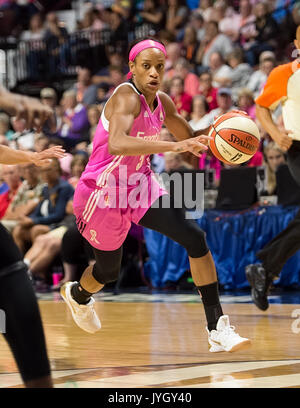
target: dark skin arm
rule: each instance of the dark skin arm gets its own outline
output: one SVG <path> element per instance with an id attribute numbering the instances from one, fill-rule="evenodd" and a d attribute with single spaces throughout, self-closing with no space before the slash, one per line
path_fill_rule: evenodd
<path id="1" fill-rule="evenodd" d="M 194 133 L 188 123 L 181 117 L 177 113 L 175 106 L 170 98 L 162 96 L 162 102 L 166 112 L 165 124 L 180 142 L 154 141 L 145 140 L 141 138 L 129 136 L 134 120 L 140 114 L 140 99 L 138 95 L 128 87 L 122 87 L 111 99 L 107 105 L 106 111 L 106 116 L 109 121 L 109 153 L 115 155 L 126 155 L 130 156 L 151 154 L 169 152 L 183 152 L 188 151 L 200 157 L 202 151 L 207 150 L 207 144 L 210 138 L 201 132 Z"/>

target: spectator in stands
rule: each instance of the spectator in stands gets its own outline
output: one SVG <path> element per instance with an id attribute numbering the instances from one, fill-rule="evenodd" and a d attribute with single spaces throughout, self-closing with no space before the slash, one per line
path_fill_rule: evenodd
<path id="1" fill-rule="evenodd" d="M 102 68 L 93 75 L 92 80 L 93 84 L 99 85 L 97 84 L 104 83 L 111 84 L 111 80 L 109 68 L 111 66 L 117 67 L 121 69 L 124 75 L 128 73 L 128 64 L 125 63 L 123 55 L 117 52 L 108 53 L 107 52 L 108 64 Z"/>
<path id="2" fill-rule="evenodd" d="M 225 63 L 223 59 L 222 54 L 218 52 L 213 52 L 210 56 L 209 66 L 212 77 L 213 80 L 212 85 L 217 88 L 222 87 L 227 87 L 231 86 L 232 69 L 226 64 Z"/>
<path id="3" fill-rule="evenodd" d="M 19 171 L 19 167 L 16 165 L 2 165 L 2 176 L 3 180 L 7 185 L 9 189 L 0 195 L 0 219 L 3 218 L 10 204 L 14 198 L 18 191 L 22 183 Z"/>
<path id="4" fill-rule="evenodd" d="M 110 22 L 111 36 L 110 40 L 111 44 L 119 43 L 123 43 L 125 38 L 126 39 L 127 39 L 129 30 L 127 21 L 125 20 L 120 11 L 116 8 L 112 11 L 112 12 L 110 16 Z M 124 49 L 125 53 L 127 50 Z"/>
<path id="5" fill-rule="evenodd" d="M 107 24 L 101 19 L 101 15 L 98 9 L 93 7 L 91 8 L 86 10 L 82 20 L 79 22 L 78 29 L 81 30 L 93 30 L 100 31 L 106 28 L 108 28 L 108 24 Z"/>
<path id="6" fill-rule="evenodd" d="M 255 24 L 256 18 L 252 11 L 252 6 L 250 0 L 241 0 L 239 7 L 240 22 L 239 33 L 239 42 L 244 50 L 248 50 L 253 43 L 253 39 L 256 34 L 256 29 Z"/>
<path id="7" fill-rule="evenodd" d="M 267 189 L 268 195 L 276 195 L 276 171 L 280 165 L 286 163 L 286 158 L 284 153 L 274 141 L 270 141 L 264 149 L 264 154 L 266 173 Z"/>
<path id="8" fill-rule="evenodd" d="M 247 88 L 241 88 L 238 92 L 238 96 L 237 103 L 238 109 L 243 111 L 246 112 L 254 121 L 256 118 L 256 111 L 254 99 L 252 91 L 251 91 Z"/>
<path id="9" fill-rule="evenodd" d="M 182 78 L 184 82 L 184 91 L 192 97 L 198 93 L 199 85 L 199 81 L 198 77 L 194 73 L 190 71 L 190 65 L 188 61 L 184 58 L 180 58 L 176 63 L 175 66 L 174 75 Z"/>
<path id="10" fill-rule="evenodd" d="M 48 148 L 49 146 L 49 139 L 45 134 L 41 133 L 37 133 L 35 134 L 34 143 L 34 149 L 32 149 L 36 152 L 40 152 Z"/>
<path id="11" fill-rule="evenodd" d="M 198 93 L 204 96 L 205 96 L 210 111 L 218 107 L 217 100 L 217 93 L 218 89 L 212 86 L 212 75 L 210 71 L 205 71 L 200 74 L 199 79 L 199 86 Z"/>
<path id="12" fill-rule="evenodd" d="M 58 133 L 64 142 L 67 149 L 75 146 L 79 141 L 88 139 L 89 121 L 88 123 L 87 111 L 84 105 L 77 102 L 77 95 L 74 90 L 64 91 L 62 104 L 64 108 L 64 114 L 62 120 L 62 126 Z"/>
<path id="13" fill-rule="evenodd" d="M 218 27 L 218 23 L 214 21 L 210 21 L 205 24 L 205 36 L 202 41 L 197 53 L 197 57 L 196 58 L 197 64 L 202 64 L 204 67 L 208 67 L 211 54 L 215 52 L 219 52 L 225 60 L 227 56 L 233 49 L 233 45 L 231 40 L 225 35 L 219 32 Z"/>
<path id="14" fill-rule="evenodd" d="M 27 216 L 35 209 L 39 202 L 42 196 L 43 183 L 40 180 L 39 175 L 39 171 L 38 167 L 33 164 L 28 164 L 19 166 L 19 171 L 21 176 L 24 180 L 18 189 L 13 199 L 10 203 L 8 207 L 2 220 L 2 224 L 11 232 L 18 222 L 19 217 Z"/>
<path id="15" fill-rule="evenodd" d="M 64 218 L 66 211 L 66 206 L 68 202 L 72 197 L 74 191 L 72 186 L 67 182 L 61 179 L 61 168 L 58 159 L 52 159 L 52 162 L 47 166 L 40 169 L 42 179 L 46 184 L 42 191 L 42 199 L 38 205 L 30 216 L 25 216 L 21 218 L 18 224 L 13 231 L 13 237 L 21 252 L 25 254 L 28 244 L 32 244 L 39 235 L 44 234 L 55 228 Z"/>
<path id="16" fill-rule="evenodd" d="M 112 94 L 116 87 L 123 83 L 126 78 L 121 68 L 117 66 L 111 66 L 109 67 L 110 79 L 111 77 L 110 84 L 110 88 L 107 95 L 108 97 Z"/>
<path id="17" fill-rule="evenodd" d="M 71 174 L 72 176 L 68 181 L 74 189 L 75 189 L 82 173 L 84 170 L 87 164 L 88 160 L 88 156 L 83 154 L 75 154 L 73 158 L 71 164 Z"/>
<path id="18" fill-rule="evenodd" d="M 255 26 L 256 30 L 252 38 L 253 42 L 250 48 L 246 51 L 246 58 L 249 64 L 253 66 L 257 65 L 259 55 L 261 52 L 269 50 L 272 51 L 276 48 L 277 38 L 279 34 L 279 27 L 278 25 L 272 16 L 268 11 L 268 7 L 267 3 L 260 2 L 254 6 L 254 10 L 256 18 Z"/>
<path id="19" fill-rule="evenodd" d="M 57 130 L 61 125 L 61 112 L 58 106 L 57 105 L 57 96 L 56 91 L 52 88 L 43 88 L 40 93 L 40 98 L 42 103 L 48 106 L 52 109 L 53 109 L 54 115 L 45 122 L 42 130 L 45 135 L 50 137 L 55 135 Z"/>
<path id="20" fill-rule="evenodd" d="M 238 91 L 241 87 L 246 87 L 252 73 L 252 69 L 249 64 L 244 62 L 243 51 L 241 48 L 236 48 L 228 55 L 227 59 L 228 63 L 232 69 L 231 76 L 231 86 L 233 93 L 233 99 L 235 99 Z"/>
<path id="21" fill-rule="evenodd" d="M 172 42 L 168 44 L 167 43 L 166 48 L 167 54 L 165 66 L 165 74 L 164 79 L 166 80 L 170 80 L 175 74 L 175 66 L 178 60 L 180 59 L 181 55 L 181 48 L 179 43 L 175 42 Z"/>
<path id="22" fill-rule="evenodd" d="M 183 156 L 181 153 L 171 152 L 166 152 L 168 153 L 164 153 L 165 163 L 165 170 L 167 173 L 171 173 L 177 171 L 181 171 L 185 170 L 190 169 L 192 168 L 190 164 L 186 162 L 185 161 Z"/>
<path id="23" fill-rule="evenodd" d="M 10 119 L 8 115 L 6 113 L 2 112 L 0 114 L 0 135 L 6 137 L 4 138 L 8 141 L 11 141 L 14 133 L 10 128 Z"/>
<path id="24" fill-rule="evenodd" d="M 187 21 L 189 11 L 185 4 L 184 0 L 167 0 L 166 23 L 166 27 L 165 25 L 166 30 L 175 36 L 175 39 L 179 33 L 181 29 L 183 29 Z"/>
<path id="25" fill-rule="evenodd" d="M 41 40 L 44 38 L 45 34 L 45 26 L 43 17 L 41 13 L 35 13 L 30 19 L 29 26 L 29 30 L 27 30 L 23 31 L 20 38 L 22 41 L 26 41 Z"/>
<path id="26" fill-rule="evenodd" d="M 89 136 L 90 134 L 89 141 L 91 142 L 93 141 L 96 129 L 98 125 L 101 113 L 98 105 L 91 105 L 88 109 L 88 118 L 90 127 L 90 131 Z"/>
<path id="27" fill-rule="evenodd" d="M 197 10 L 193 10 L 190 16 L 189 21 L 189 25 L 195 29 L 196 30 L 196 34 L 197 40 L 200 44 L 203 39 L 205 35 L 204 20 L 204 19 L 201 13 Z"/>
<path id="28" fill-rule="evenodd" d="M 199 0 L 198 11 L 202 14 L 205 21 L 210 21 L 213 15 L 214 10 L 213 9 L 213 0 Z"/>
<path id="29" fill-rule="evenodd" d="M 143 10 L 142 10 L 136 14 L 133 20 L 136 25 L 140 25 L 147 24 L 151 30 L 155 33 L 159 32 L 163 27 L 164 17 L 164 11 L 159 0 L 145 0 Z"/>
<path id="30" fill-rule="evenodd" d="M 247 84 L 247 88 L 253 92 L 255 98 L 260 94 L 263 87 L 266 81 L 268 76 L 275 66 L 275 54 L 271 51 L 264 51 L 259 58 L 259 69 L 253 72 Z"/>
<path id="31" fill-rule="evenodd" d="M 178 76 L 172 78 L 171 82 L 170 91 L 170 95 L 174 103 L 179 114 L 181 114 L 184 118 L 188 119 L 189 116 L 191 112 L 192 97 L 184 91 L 184 82 L 182 78 Z"/>
<path id="32" fill-rule="evenodd" d="M 103 106 L 105 104 L 109 97 L 108 94 L 110 87 L 110 86 L 108 83 L 104 82 L 98 84 L 97 87 L 97 98 L 96 103 L 98 106 L 101 105 Z"/>
<path id="33" fill-rule="evenodd" d="M 209 109 L 208 104 L 204 95 L 197 95 L 193 97 L 192 104 L 192 111 L 190 116 L 191 120 L 189 122 L 190 126 L 195 130 L 203 129 L 204 128 L 201 123 L 202 118 L 208 113 Z"/>
<path id="34" fill-rule="evenodd" d="M 214 122 L 215 118 L 230 111 L 234 109 L 236 109 L 233 105 L 232 96 L 232 92 L 230 88 L 220 88 L 218 89 L 217 98 L 218 108 L 212 110 L 202 118 L 203 128 L 209 127 L 213 122 Z"/>
<path id="35" fill-rule="evenodd" d="M 97 98 L 97 88 L 95 84 L 93 84 L 91 70 L 86 67 L 78 67 L 77 72 L 77 81 L 71 89 L 73 89 L 76 91 L 77 103 L 81 103 L 85 106 L 87 106 L 95 103 Z"/>
<path id="36" fill-rule="evenodd" d="M 218 22 L 219 31 L 227 36 L 232 42 L 236 42 L 239 37 L 240 19 L 240 15 L 234 11 L 232 7 L 228 5 L 228 0 L 218 0 L 214 3 L 212 19 Z"/>
<path id="37" fill-rule="evenodd" d="M 55 12 L 51 12 L 46 15 L 46 31 L 44 37 L 49 55 L 48 65 L 51 76 L 55 76 L 57 73 L 59 67 L 62 70 L 66 68 L 67 62 L 66 60 L 67 48 L 62 46 L 67 43 L 68 37 L 68 33 L 65 27 L 60 24 L 57 16 Z"/>
<path id="38" fill-rule="evenodd" d="M 184 32 L 183 40 L 181 46 L 181 55 L 192 65 L 190 66 L 195 66 L 196 62 L 196 57 L 197 51 L 200 45 L 197 39 L 197 33 L 194 27 L 190 25 L 186 25 Z"/>

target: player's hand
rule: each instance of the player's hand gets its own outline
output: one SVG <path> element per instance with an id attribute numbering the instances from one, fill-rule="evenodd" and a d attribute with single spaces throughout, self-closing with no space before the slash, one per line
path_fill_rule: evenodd
<path id="1" fill-rule="evenodd" d="M 19 224 L 19 225 L 25 227 L 29 227 L 33 225 L 34 224 L 33 220 L 29 217 L 25 216 L 21 216 L 18 218 Z"/>
<path id="2" fill-rule="evenodd" d="M 50 148 L 38 153 L 33 153 L 33 156 L 32 163 L 38 166 L 46 166 L 50 164 L 51 162 L 51 158 L 61 158 L 65 156 L 65 150 L 60 146 L 54 146 Z"/>
<path id="3" fill-rule="evenodd" d="M 196 137 L 188 139 L 178 142 L 175 143 L 174 151 L 179 153 L 184 152 L 190 152 L 197 156 L 197 157 L 201 157 L 201 154 L 208 149 L 207 144 L 208 146 L 209 140 L 212 140 L 212 137 L 205 135 L 201 135 Z"/>
<path id="4" fill-rule="evenodd" d="M 17 121 L 23 119 L 25 123 L 25 127 L 28 129 L 35 129 L 40 133 L 42 126 L 47 119 L 54 117 L 54 113 L 51 108 L 43 104 L 36 98 L 29 97 L 18 94 L 12 93 L 5 90 L 1 95 L 1 101 L 3 109 L 9 113 L 15 116 Z"/>
<path id="5" fill-rule="evenodd" d="M 285 152 L 290 148 L 293 142 L 293 139 L 288 135 L 293 132 L 289 130 L 285 130 L 287 131 L 282 131 L 276 134 L 277 135 L 272 135 L 273 140 L 274 140 L 279 147 Z"/>

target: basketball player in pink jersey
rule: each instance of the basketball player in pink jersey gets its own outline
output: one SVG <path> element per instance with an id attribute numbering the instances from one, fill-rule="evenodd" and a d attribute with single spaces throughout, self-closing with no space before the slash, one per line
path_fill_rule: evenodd
<path id="1" fill-rule="evenodd" d="M 251 342 L 247 339 L 240 337 L 230 325 L 228 316 L 223 314 L 219 299 L 216 270 L 212 256 L 207 246 L 204 233 L 195 220 L 186 219 L 183 209 L 169 207 L 167 193 L 158 183 L 150 168 L 149 155 L 156 153 L 172 152 L 191 152 L 197 156 L 206 150 L 209 139 L 208 130 L 194 132 L 184 118 L 178 114 L 173 102 L 167 94 L 158 91 L 163 79 L 166 55 L 165 47 L 159 42 L 149 39 L 137 42 L 131 49 L 129 55 L 129 64 L 131 80 L 120 85 L 107 102 L 98 125 L 93 143 L 93 151 L 76 189 L 73 203 L 79 231 L 92 245 L 95 253 L 96 265 L 87 267 L 79 282 L 67 282 L 61 289 L 61 295 L 69 307 L 78 326 L 92 334 L 102 327 L 94 308 L 93 294 L 101 290 L 106 284 L 117 280 L 120 268 L 122 255 L 122 245 L 129 231 L 132 222 L 157 231 L 166 235 L 187 249 L 192 276 L 198 291 L 202 298 L 207 322 L 208 339 L 211 352 L 234 351 Z M 158 141 L 161 128 L 164 123 L 178 142 Z M 139 205 L 137 205 L 137 186 L 139 193 Z"/>

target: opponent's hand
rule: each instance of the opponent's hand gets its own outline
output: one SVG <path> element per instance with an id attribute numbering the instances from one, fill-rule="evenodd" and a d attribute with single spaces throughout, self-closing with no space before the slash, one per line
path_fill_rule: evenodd
<path id="1" fill-rule="evenodd" d="M 175 143 L 174 151 L 179 153 L 184 152 L 190 152 L 197 156 L 197 157 L 201 157 L 201 154 L 208 149 L 207 144 L 208 146 L 209 140 L 212 140 L 212 137 L 205 135 L 201 135 L 196 137 L 188 139 L 178 142 Z"/>
<path id="2" fill-rule="evenodd" d="M 35 129 L 40 133 L 42 126 L 47 119 L 54 117 L 54 113 L 51 108 L 41 103 L 38 99 L 9 92 L 5 90 L 1 94 L 1 107 L 9 113 L 15 116 L 17 121 L 23 119 L 25 122 L 25 127 L 28 129 Z"/>
<path id="3" fill-rule="evenodd" d="M 38 153 L 33 153 L 33 156 L 32 163 L 38 166 L 46 166 L 50 164 L 51 162 L 51 158 L 61 158 L 65 156 L 65 150 L 60 146 L 54 146 L 50 148 Z"/>
<path id="4" fill-rule="evenodd" d="M 276 133 L 278 134 L 271 135 L 273 140 L 274 140 L 279 147 L 285 152 L 290 148 L 293 142 L 293 139 L 288 135 L 293 132 L 289 130 L 285 130 L 287 131 L 283 131 Z"/>

